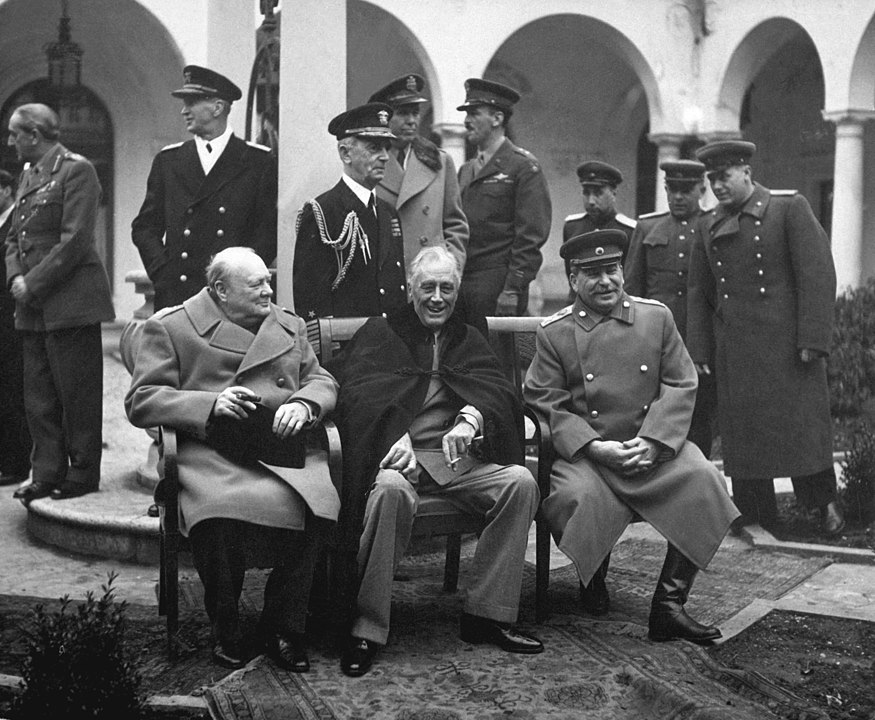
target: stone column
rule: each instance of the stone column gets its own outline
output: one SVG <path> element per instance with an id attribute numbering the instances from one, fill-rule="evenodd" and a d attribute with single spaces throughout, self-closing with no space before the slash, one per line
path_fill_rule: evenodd
<path id="1" fill-rule="evenodd" d="M 336 184 L 342 172 L 335 139 L 328 134 L 327 127 L 332 118 L 346 109 L 347 75 L 346 0 L 297 0 L 281 17 L 279 171 L 277 285 L 279 305 L 291 308 L 293 304 L 292 283 L 296 216 L 305 201 L 315 197 Z"/>
<path id="2" fill-rule="evenodd" d="M 206 52 L 205 65 L 225 75 L 241 88 L 243 95 L 242 99 L 232 105 L 229 121 L 237 136 L 242 137 L 246 135 L 245 118 L 246 102 L 250 75 L 255 55 L 255 31 L 260 19 L 254 11 L 253 4 L 234 0 L 211 0 L 205 4 L 206 10 Z"/>
<path id="3" fill-rule="evenodd" d="M 864 196 L 864 134 L 866 121 L 875 118 L 875 112 L 864 110 L 845 110 L 823 113 L 823 118 L 836 124 L 834 172 L 834 191 L 831 234 L 833 240 L 832 249 L 837 275 L 837 290 L 840 294 L 847 286 L 856 287 L 861 281 L 861 252 L 863 244 Z"/>
<path id="4" fill-rule="evenodd" d="M 678 160 L 680 156 L 680 147 L 686 135 L 671 133 L 650 133 L 647 138 L 658 147 L 657 165 L 657 172 L 655 186 L 655 211 L 664 211 L 668 209 L 667 198 L 664 189 L 664 173 L 658 166 L 664 162 Z"/>
<path id="5" fill-rule="evenodd" d="M 465 160 L 465 129 L 463 124 L 459 123 L 442 123 L 433 125 L 433 130 L 441 136 L 442 140 L 442 148 L 450 155 L 458 170 Z"/>

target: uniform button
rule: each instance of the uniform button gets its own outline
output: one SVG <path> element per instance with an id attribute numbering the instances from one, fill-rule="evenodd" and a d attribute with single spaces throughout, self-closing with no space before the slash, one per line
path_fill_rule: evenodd
<path id="1" fill-rule="evenodd" d="M 594 378 L 594 374 L 590 373 L 587 373 L 585 377 L 586 381 L 592 381 Z"/>
<path id="2" fill-rule="evenodd" d="M 758 271 L 758 276 L 762 276 L 764 275 L 764 271 L 761 269 L 759 270 Z"/>
<path id="3" fill-rule="evenodd" d="M 761 201 L 757 201 L 756 205 L 758 206 L 762 206 L 762 202 Z"/>
<path id="4" fill-rule="evenodd" d="M 382 317 L 385 318 L 387 318 L 387 313 L 383 312 L 385 313 L 382 313 Z"/>
<path id="5" fill-rule="evenodd" d="M 680 222 L 682 226 L 687 226 L 687 222 L 688 221 L 684 220 Z"/>
<path id="6" fill-rule="evenodd" d="M 285 384 L 285 378 L 281 377 L 276 380 L 276 385 L 279 387 L 283 387 Z"/>
<path id="7" fill-rule="evenodd" d="M 26 217 L 25 214 L 22 214 L 20 217 L 21 220 L 25 220 Z"/>
<path id="8" fill-rule="evenodd" d="M 183 235 L 186 237 L 190 236 L 191 232 L 189 228 L 187 228 L 183 231 Z"/>
<path id="9" fill-rule="evenodd" d="M 683 290 L 678 290 L 677 295 L 680 297 L 682 297 L 684 294 Z"/>
<path id="10" fill-rule="evenodd" d="M 185 282 L 187 281 L 187 277 L 184 273 L 183 275 L 180 275 L 179 279 L 181 282 Z"/>
<path id="11" fill-rule="evenodd" d="M 597 418 L 599 415 L 598 411 L 594 410 L 589 414 L 594 418 Z"/>
<path id="12" fill-rule="evenodd" d="M 623 307 L 625 308 L 629 308 L 630 307 L 630 303 L 628 301 L 624 301 L 623 303 Z"/>
<path id="13" fill-rule="evenodd" d="M 681 240 L 685 240 L 686 239 L 685 235 L 679 235 L 679 239 Z"/>
<path id="14" fill-rule="evenodd" d="M 761 227 L 762 223 L 760 220 L 756 220 L 758 221 L 755 221 L 755 226 L 759 227 L 760 225 Z"/>
<path id="15" fill-rule="evenodd" d="M 761 239 L 759 235 L 755 235 L 753 239 L 753 240 L 757 242 Z"/>
<path id="16" fill-rule="evenodd" d="M 685 253 L 681 252 L 678 255 L 679 258 L 683 258 L 685 257 Z"/>
<path id="17" fill-rule="evenodd" d="M 649 410 L 649 405 L 645 404 L 642 408 L 645 412 Z"/>
<path id="18" fill-rule="evenodd" d="M 401 267 L 401 263 L 400 261 L 396 261 L 396 267 Z"/>
<path id="19" fill-rule="evenodd" d="M 402 291 L 405 290 L 405 285 L 403 284 L 399 286 Z"/>
<path id="20" fill-rule="evenodd" d="M 582 310 L 578 312 L 580 317 L 584 317 L 586 316 L 586 312 Z"/>
<path id="21" fill-rule="evenodd" d="M 224 232 L 222 229 L 218 229 L 216 235 L 217 233 L 217 237 L 221 237 L 220 238 L 224 236 Z"/>
<path id="22" fill-rule="evenodd" d="M 721 261 L 717 261 L 716 264 L 717 267 L 722 267 L 722 263 Z"/>
<path id="23" fill-rule="evenodd" d="M 684 271 L 678 271 L 678 275 L 679 277 L 683 277 L 684 275 Z"/>
<path id="24" fill-rule="evenodd" d="M 725 283 L 726 281 L 725 277 L 721 277 L 720 280 L 721 283 Z"/>
<path id="25" fill-rule="evenodd" d="M 424 236 L 421 236 L 420 239 L 420 244 L 423 246 L 427 245 L 428 241 L 428 238 Z"/>
<path id="26" fill-rule="evenodd" d="M 757 259 L 762 259 L 762 255 L 761 253 L 757 253 L 756 256 Z"/>
<path id="27" fill-rule="evenodd" d="M 764 295 L 766 293 L 766 289 L 763 287 L 761 287 L 759 291 L 761 295 Z"/>
<path id="28" fill-rule="evenodd" d="M 226 212 L 226 208 L 224 206 L 220 206 L 218 209 L 218 211 L 220 214 L 224 214 Z"/>
<path id="29" fill-rule="evenodd" d="M 380 287 L 379 292 L 381 295 L 385 295 L 386 292 L 385 289 L 381 288 Z"/>
<path id="30" fill-rule="evenodd" d="M 723 297 L 724 299 L 728 299 L 728 294 L 724 294 Z"/>
<path id="31" fill-rule="evenodd" d="M 184 251 L 184 252 L 181 253 L 180 258 L 184 260 L 188 259 L 188 253 Z"/>
<path id="32" fill-rule="evenodd" d="M 649 367 L 645 364 L 643 364 L 640 366 L 640 370 L 642 373 L 647 372 L 648 368 Z"/>

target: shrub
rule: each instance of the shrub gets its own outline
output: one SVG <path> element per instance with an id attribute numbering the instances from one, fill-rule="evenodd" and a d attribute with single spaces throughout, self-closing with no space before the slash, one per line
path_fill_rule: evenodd
<path id="1" fill-rule="evenodd" d="M 832 416 L 842 419 L 857 418 L 862 414 L 864 405 L 875 397 L 875 278 L 871 278 L 864 286 L 848 290 L 837 298 L 835 306 L 835 321 L 832 346 L 828 363 L 828 374 L 830 386 Z"/>
<path id="2" fill-rule="evenodd" d="M 867 422 L 859 422 L 855 426 L 850 439 L 850 446 L 842 463 L 844 487 L 842 491 L 842 500 L 849 516 L 868 522 L 875 517 L 875 433 Z"/>
<path id="3" fill-rule="evenodd" d="M 101 598 L 96 600 L 93 592 L 89 591 L 84 602 L 73 612 L 69 596 L 62 597 L 60 610 L 49 613 L 41 603 L 35 607 L 25 631 L 27 653 L 22 665 L 23 691 L 14 703 L 13 716 L 17 720 L 44 720 L 48 718 L 118 720 L 133 720 L 142 716 L 142 704 L 139 694 L 140 678 L 132 664 L 126 659 L 124 635 L 126 602 L 115 601 L 113 583 L 118 575 L 110 573 Z"/>

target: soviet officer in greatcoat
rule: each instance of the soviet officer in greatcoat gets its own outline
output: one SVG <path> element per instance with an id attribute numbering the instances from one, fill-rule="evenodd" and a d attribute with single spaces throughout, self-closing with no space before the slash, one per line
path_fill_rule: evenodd
<path id="1" fill-rule="evenodd" d="M 626 295 L 621 262 L 629 242 L 621 230 L 599 230 L 573 238 L 563 245 L 561 253 L 572 265 L 570 281 L 577 294 L 575 303 L 542 322 L 536 333 L 536 351 L 524 383 L 525 401 L 549 423 L 557 456 L 551 472 L 550 491 L 541 508 L 560 550 L 574 562 L 582 587 L 591 590 L 583 601 L 606 613 L 609 599 L 602 574 L 598 587 L 593 585 L 616 541 L 637 512 L 668 540 L 668 549 L 651 605 L 648 634 L 653 641 L 684 639 L 704 645 L 722 636 L 718 628 L 701 625 L 686 614 L 684 606 L 697 570 L 707 566 L 738 513 L 728 496 L 722 475 L 686 437 L 695 401 L 697 374 L 668 308 L 660 302 Z"/>
<path id="2" fill-rule="evenodd" d="M 669 209 L 640 216 L 631 237 L 629 253 L 624 269 L 626 291 L 631 295 L 659 300 L 670 309 L 682 339 L 686 339 L 689 266 L 691 245 L 701 234 L 703 215 L 700 203 L 704 192 L 704 164 L 693 160 L 664 161 L 659 167 L 665 173 L 665 186 Z M 713 437 L 712 418 L 716 410 L 716 389 L 714 373 L 700 377 L 695 407 L 688 438 L 697 445 L 706 457 L 710 457 Z"/>
<path id="3" fill-rule="evenodd" d="M 293 272 L 293 289 L 295 312 L 306 320 L 320 317 L 384 316 L 407 305 L 407 291 L 402 227 L 394 206 L 378 196 L 375 189 L 384 176 L 391 142 L 395 136 L 388 127 L 393 108 L 383 103 L 369 103 L 339 114 L 329 123 L 328 132 L 336 137 L 339 156 L 343 166 L 342 178 L 335 186 L 304 205 L 298 215 Z"/>
<path id="4" fill-rule="evenodd" d="M 499 83 L 473 78 L 465 82 L 466 100 L 457 109 L 466 113 L 465 124 L 468 141 L 477 147 L 477 155 L 462 165 L 459 176 L 463 207 L 470 229 L 467 260 L 462 281 L 462 297 L 467 311 L 475 316 L 491 316 L 524 315 L 528 304 L 529 284 L 534 280 L 542 263 L 541 248 L 548 238 L 551 224 L 551 202 L 548 188 L 540 163 L 532 153 L 513 144 L 506 136 L 506 128 L 520 95 L 515 90 Z"/>
<path id="5" fill-rule="evenodd" d="M 771 190 L 753 181 L 749 162 L 757 147 L 745 141 L 721 141 L 708 144 L 697 151 L 719 204 L 708 217 L 707 232 L 692 248 L 687 343 L 700 372 L 710 373 L 710 347 L 715 342 L 718 412 L 725 471 L 732 479 L 734 500 L 748 522 L 775 523 L 777 514 L 772 478 L 791 476 L 797 500 L 809 509 L 819 508 L 823 533 L 838 534 L 845 522 L 836 499 L 836 482 L 832 457 L 832 433 L 826 364 L 833 328 L 836 275 L 827 235 L 815 217 L 806 199 L 795 190 Z"/>
<path id="6" fill-rule="evenodd" d="M 204 272 L 210 258 L 222 249 L 234 246 L 252 247 L 269 266 L 276 258 L 277 208 L 277 166 L 268 148 L 236 137 L 227 122 L 232 103 L 242 97 L 240 89 L 226 77 L 206 68 L 191 65 L 184 68 L 184 86 L 170 93 L 183 101 L 182 115 L 193 140 L 168 145 L 155 156 L 147 182 L 146 196 L 139 213 L 132 223 L 132 237 L 147 273 L 155 288 L 155 309 L 178 305 L 204 288 Z"/>
<path id="7" fill-rule="evenodd" d="M 51 495 L 53 499 L 73 498 L 98 490 L 102 452 L 103 354 L 100 323 L 114 318 L 108 279 L 96 247 L 95 232 L 101 189 L 95 169 L 86 158 L 70 151 L 60 143 L 60 121 L 54 110 L 42 104 L 26 104 L 15 109 L 9 121 L 9 145 L 14 147 L 19 159 L 28 164 L 20 177 L 10 231 L 6 239 L 6 274 L 8 287 L 15 300 L 15 329 L 21 333 L 23 352 L 23 386 L 27 421 L 32 439 L 32 482 L 19 488 L 13 496 L 26 502 Z"/>

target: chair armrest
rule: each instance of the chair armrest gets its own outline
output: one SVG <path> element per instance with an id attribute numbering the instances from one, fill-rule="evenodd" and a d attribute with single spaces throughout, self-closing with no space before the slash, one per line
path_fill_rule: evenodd
<path id="1" fill-rule="evenodd" d="M 534 427 L 534 434 L 532 438 L 526 438 L 526 443 L 537 447 L 538 459 L 538 475 L 537 479 L 542 501 L 548 496 L 550 488 L 550 474 L 554 458 L 554 451 L 549 423 L 528 406 L 524 406 L 524 414 L 532 423 Z"/>
<path id="2" fill-rule="evenodd" d="M 335 423 L 330 420 L 323 420 L 320 425 L 312 430 L 318 434 L 322 448 L 327 452 L 330 477 L 339 495 L 341 494 L 342 489 L 343 463 L 342 450 L 339 431 Z"/>
<path id="3" fill-rule="evenodd" d="M 178 494 L 179 490 L 178 467 L 177 434 L 175 429 L 167 426 L 159 426 L 159 449 L 159 484 L 155 492 L 156 503 L 163 508 L 162 523 L 166 534 L 178 534 Z"/>

